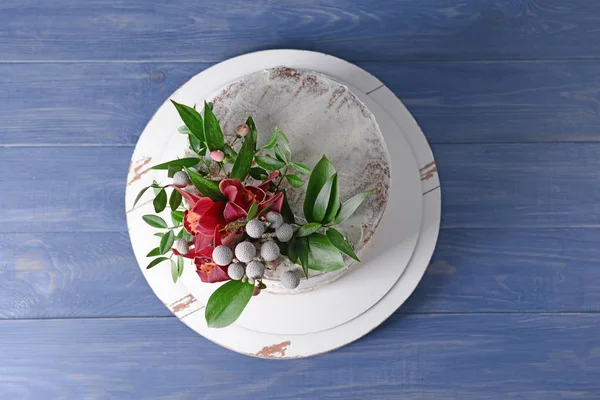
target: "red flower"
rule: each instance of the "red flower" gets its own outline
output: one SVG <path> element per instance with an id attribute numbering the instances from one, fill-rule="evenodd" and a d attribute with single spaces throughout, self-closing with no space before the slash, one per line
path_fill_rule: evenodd
<path id="1" fill-rule="evenodd" d="M 224 219 L 229 222 L 245 217 L 252 204 L 257 203 L 259 211 L 272 204 L 270 209 L 274 211 L 280 212 L 283 202 L 283 193 L 279 193 L 272 195 L 264 190 L 272 179 L 276 178 L 280 173 L 277 171 L 270 175 L 268 179 L 264 181 L 259 187 L 251 186 L 243 186 L 239 179 L 225 179 L 220 182 L 219 187 L 222 193 L 227 197 L 228 201 L 224 209 Z"/>

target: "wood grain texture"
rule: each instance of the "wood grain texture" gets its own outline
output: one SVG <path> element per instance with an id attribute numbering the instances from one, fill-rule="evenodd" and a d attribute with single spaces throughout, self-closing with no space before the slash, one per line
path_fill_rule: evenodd
<path id="1" fill-rule="evenodd" d="M 485 312 L 499 313 L 514 312 L 600 312 L 600 269 L 596 268 L 600 260 L 600 253 L 596 245 L 600 240 L 600 229 L 524 229 L 508 231 L 496 229 L 442 229 L 434 258 L 418 288 L 405 305 L 399 309 L 398 313 L 462 313 Z M 146 316 L 171 316 L 170 312 L 154 295 L 140 271 L 129 244 L 128 235 L 123 232 L 97 233 L 78 233 L 24 234 L 0 234 L 0 319 L 123 317 Z"/>
<path id="2" fill-rule="evenodd" d="M 600 223 L 600 171 L 600 143 L 584 144 L 504 144 L 434 145 L 433 149 L 441 177 L 443 205 L 442 224 L 443 228 L 488 227 L 497 228 L 542 227 L 598 227 Z M 125 179 L 132 147 L 42 147 L 16 148 L 0 148 L 0 157 L 3 167 L 0 171 L 0 232 L 126 231 L 124 207 Z"/>
<path id="3" fill-rule="evenodd" d="M 33 318 L 66 318 L 120 316 L 172 316 L 170 312 L 153 293 L 143 276 L 131 249 L 127 232 L 114 233 L 0 234 L 0 319 Z"/>
<path id="4" fill-rule="evenodd" d="M 556 61 L 524 62 L 457 62 L 447 63 L 367 62 L 358 64 L 385 82 L 406 105 L 419 122 L 431 143 L 516 142 L 549 142 L 600 141 L 600 61 Z M 204 63 L 59 63 L 28 64 L 0 64 L 0 84 L 5 90 L 0 93 L 0 123 L 3 128 L 0 138 L 0 145 L 134 145 L 154 111 L 183 83 L 212 64 Z"/>
<path id="5" fill-rule="evenodd" d="M 258 398 L 263 399 L 454 399 L 467 400 L 520 398 L 545 400 L 564 399 L 596 399 L 600 394 L 600 348 L 596 337 L 600 326 L 600 315 L 447 315 L 409 316 L 396 314 L 382 326 L 352 345 L 321 356 L 286 362 L 249 358 L 226 350 L 200 337 L 174 318 L 144 319 L 0 321 L 0 348 L 3 358 L 0 368 L 0 397 L 5 398 L 112 398 L 191 399 L 213 400 Z"/>
<path id="6" fill-rule="evenodd" d="M 294 48 L 314 50 L 332 54 L 353 61 L 362 60 L 498 59 L 600 57 L 600 43 L 597 38 L 600 21 L 600 4 L 594 0 L 567 2 L 560 0 L 474 0 L 378 0 L 376 4 L 348 0 L 252 1 L 235 0 L 225 3 L 215 0 L 177 0 L 164 7 L 164 2 L 156 0 L 133 0 L 129 1 L 99 0 L 89 3 L 62 0 L 50 2 L 6 0 L 0 5 L 0 60 L 183 60 L 216 61 L 247 52 L 269 48 Z"/>

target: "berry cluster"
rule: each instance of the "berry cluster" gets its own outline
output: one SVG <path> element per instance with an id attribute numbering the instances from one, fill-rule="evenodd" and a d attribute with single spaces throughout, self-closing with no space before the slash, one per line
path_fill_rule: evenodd
<path id="1" fill-rule="evenodd" d="M 248 238 L 237 244 L 233 250 L 229 246 L 219 245 L 213 250 L 212 259 L 218 266 L 228 266 L 227 273 L 232 280 L 240 280 L 247 281 L 253 284 L 264 277 L 265 269 L 277 266 L 280 255 L 280 249 L 275 240 L 281 243 L 288 242 L 293 236 L 293 229 L 291 225 L 284 223 L 283 218 L 279 213 L 272 211 L 266 214 L 266 222 L 256 218 L 246 222 L 245 231 Z M 299 285 L 300 277 L 293 271 L 285 271 L 281 277 L 281 282 L 286 288 L 293 289 Z"/>

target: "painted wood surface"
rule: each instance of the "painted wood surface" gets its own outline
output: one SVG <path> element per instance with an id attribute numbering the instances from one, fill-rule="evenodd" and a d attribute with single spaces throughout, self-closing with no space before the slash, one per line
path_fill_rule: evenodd
<path id="1" fill-rule="evenodd" d="M 202 399 L 209 400 L 260 398 L 265 399 L 446 399 L 469 400 L 492 399 L 597 399 L 600 395 L 600 351 L 596 334 L 600 328 L 600 314 L 512 315 L 409 315 L 395 314 L 380 327 L 356 343 L 323 356 L 289 361 L 252 359 L 223 349 L 199 336 L 173 318 L 11 321 L 0 321 L 0 397 L 5 398 L 117 398 Z"/>
<path id="2" fill-rule="evenodd" d="M 600 143 L 577 143 L 563 144 L 550 143 L 546 144 L 476 144 L 434 145 L 433 149 L 441 176 L 443 201 L 442 228 L 484 227 L 498 228 L 559 227 L 598 227 L 600 223 L 600 157 Z M 81 147 L 76 150 L 72 147 L 0 147 L 0 158 L 4 166 L 0 171 L 0 232 L 126 231 L 124 196 L 125 180 L 132 147 Z"/>
<path id="3" fill-rule="evenodd" d="M 600 229 L 521 229 L 508 232 L 500 229 L 443 229 L 431 264 L 414 294 L 398 312 L 414 314 L 432 313 L 581 312 L 600 312 L 600 251 L 596 248 L 600 240 Z M 40 233 L 0 234 L 0 319 L 74 318 L 171 316 L 170 312 L 153 294 L 137 265 L 129 244 L 128 235 L 123 232 L 66 232 L 62 233 Z"/>
<path id="4" fill-rule="evenodd" d="M 533 142 L 600 141 L 600 60 L 583 61 L 455 62 L 362 62 L 358 64 L 385 82 L 406 105 L 421 125 L 431 143 Z M 46 63 L 0 64 L 0 107 L 5 111 L 0 114 L 0 145 L 134 145 L 153 112 L 183 83 L 212 64 L 196 62 L 186 63 Z"/>
<path id="5" fill-rule="evenodd" d="M 0 22 L 5 40 L 0 40 L 0 59 L 5 61 L 38 60 L 178 60 L 217 61 L 243 53 L 270 48 L 295 48 L 320 51 L 353 61 L 376 60 L 519 59 L 561 58 L 587 58 L 600 56 L 600 43 L 597 39 L 600 22 L 600 4 L 595 0 L 566 1 L 562 0 L 379 0 L 375 3 L 350 0 L 251 1 L 231 0 L 226 3 L 216 0 L 175 0 L 167 6 L 160 0 L 97 0 L 92 3 L 71 1 L 4 0 L 0 6 Z"/>

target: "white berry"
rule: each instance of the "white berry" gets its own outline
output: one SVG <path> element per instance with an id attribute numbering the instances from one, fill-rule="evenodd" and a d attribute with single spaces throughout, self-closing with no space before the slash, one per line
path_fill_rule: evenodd
<path id="1" fill-rule="evenodd" d="M 240 280 L 244 277 L 245 273 L 245 268 L 244 264 L 240 263 L 234 263 L 229 265 L 228 270 L 228 276 L 233 280 Z"/>
<path id="2" fill-rule="evenodd" d="M 267 212 L 266 218 L 269 223 L 271 228 L 275 229 L 279 227 L 284 223 L 283 218 L 281 214 L 273 211 L 272 211 L 268 213 Z"/>
<path id="3" fill-rule="evenodd" d="M 251 242 L 242 242 L 237 245 L 235 249 L 235 256 L 240 262 L 247 263 L 253 260 L 256 255 L 256 247 Z"/>
<path id="4" fill-rule="evenodd" d="M 264 275 L 265 267 L 263 263 L 258 261 L 252 261 L 246 265 L 246 274 L 248 278 L 255 279 L 261 279 Z"/>
<path id="5" fill-rule="evenodd" d="M 179 252 L 179 253 L 184 255 L 188 253 L 189 247 L 188 242 L 184 239 L 176 239 L 173 245 L 173 248 Z"/>
<path id="6" fill-rule="evenodd" d="M 300 278 L 298 274 L 296 272 L 292 271 L 285 271 L 281 276 L 280 280 L 283 286 L 289 289 L 294 289 L 298 286 L 300 282 Z"/>
<path id="7" fill-rule="evenodd" d="M 179 171 L 174 174 L 173 179 L 173 184 L 178 187 L 184 187 L 190 184 L 190 180 L 189 177 L 186 172 L 182 171 Z"/>
<path id="8" fill-rule="evenodd" d="M 288 224 L 282 224 L 281 226 L 276 229 L 275 233 L 278 240 L 282 242 L 287 242 L 292 238 L 293 234 L 293 228 Z"/>
<path id="9" fill-rule="evenodd" d="M 263 222 L 257 219 L 251 219 L 246 225 L 246 233 L 252 238 L 257 239 L 261 237 L 264 233 L 265 231 L 265 227 Z"/>
<path id="10" fill-rule="evenodd" d="M 213 260 L 217 265 L 224 266 L 230 264 L 233 258 L 233 254 L 232 250 L 228 247 L 223 245 L 218 245 L 213 251 L 212 256 Z"/>
<path id="11" fill-rule="evenodd" d="M 274 242 L 269 240 L 262 244 L 260 252 L 261 256 L 262 257 L 264 261 L 270 262 L 275 260 L 279 257 L 280 253 L 280 250 L 278 245 Z"/>

